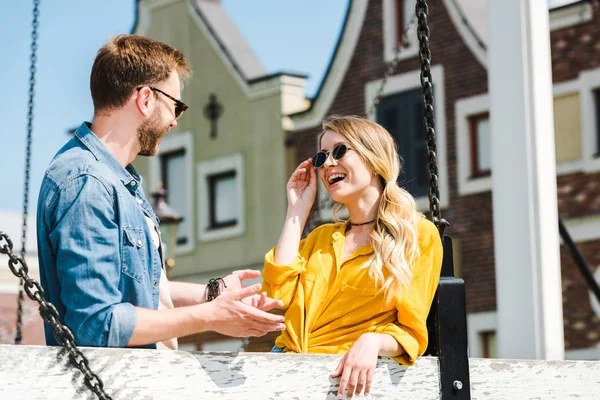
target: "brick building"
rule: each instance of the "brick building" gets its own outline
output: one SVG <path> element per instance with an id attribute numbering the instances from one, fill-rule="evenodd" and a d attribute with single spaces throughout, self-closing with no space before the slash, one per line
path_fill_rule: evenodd
<path id="1" fill-rule="evenodd" d="M 470 355 L 475 356 L 495 356 L 496 306 L 494 243 L 492 210 L 489 114 L 486 57 L 486 2 L 479 0 L 430 0 L 429 5 L 433 78 L 443 214 L 452 224 L 448 232 L 453 236 L 457 273 L 466 283 Z M 549 10 L 550 18 L 559 214 L 593 269 L 600 263 L 600 151 L 600 2 L 585 0 Z M 350 1 L 340 37 L 321 87 L 307 110 L 290 116 L 294 127 L 289 133 L 289 145 L 295 147 L 298 161 L 315 154 L 321 119 L 330 114 L 365 114 L 394 55 L 394 49 L 414 10 L 414 1 L 409 0 Z M 413 30 L 410 45 L 400 53 L 400 61 L 384 88 L 381 103 L 370 117 L 386 126 L 397 139 L 406 167 L 400 182 L 416 197 L 420 209 L 427 210 L 427 202 L 420 104 L 421 100 L 416 35 Z M 566 249 L 561 245 L 564 326 L 566 358 L 600 358 L 600 310 Z M 318 223 L 331 219 L 330 210 L 324 204 L 317 215 Z M 266 350 L 266 339 L 254 341 L 248 349 Z"/>

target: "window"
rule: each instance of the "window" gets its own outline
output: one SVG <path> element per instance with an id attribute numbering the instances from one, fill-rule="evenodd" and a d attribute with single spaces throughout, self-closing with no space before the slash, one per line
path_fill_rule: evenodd
<path id="1" fill-rule="evenodd" d="M 193 160 L 194 150 L 192 132 L 174 132 L 164 137 L 159 147 L 158 156 L 149 158 L 149 165 L 148 194 L 152 193 L 158 186 L 160 181 L 167 192 L 167 203 L 184 218 L 178 226 L 178 234 L 175 251 L 176 255 L 188 254 L 195 250 L 195 236 L 193 209 L 193 184 L 194 180 L 193 173 Z"/>
<path id="2" fill-rule="evenodd" d="M 208 176 L 210 218 L 209 219 L 209 229 L 217 229 L 236 225 L 239 218 L 237 203 L 238 197 L 236 181 L 236 170 L 229 171 Z"/>
<path id="3" fill-rule="evenodd" d="M 413 0 L 395 0 L 396 21 L 396 43 L 401 44 L 402 40 L 402 36 L 404 32 L 407 28 L 414 13 L 415 5 Z"/>
<path id="4" fill-rule="evenodd" d="M 415 197 L 428 195 L 428 182 L 426 174 L 426 148 L 424 136 L 422 96 L 420 88 L 383 97 L 376 111 L 376 120 L 392 134 L 398 146 L 399 153 L 403 160 L 403 167 L 398 181 L 399 185 L 407 190 Z"/>
<path id="5" fill-rule="evenodd" d="M 199 211 L 198 216 L 199 240 L 204 241 L 218 240 L 243 235 L 245 228 L 244 193 L 244 172 L 242 155 L 239 153 L 211 160 L 201 161 L 198 165 L 198 205 Z"/>
<path id="6" fill-rule="evenodd" d="M 569 93 L 555 96 L 553 101 L 554 111 L 555 151 L 557 164 L 580 160 L 582 156 L 582 147 L 580 99 L 580 95 L 577 93 Z"/>
<path id="7" fill-rule="evenodd" d="M 188 234 L 189 215 L 187 215 L 187 202 L 186 196 L 181 195 L 187 191 L 186 187 L 186 180 L 181 178 L 185 176 L 187 172 L 185 166 L 185 148 L 166 153 L 160 155 L 161 171 L 161 178 L 163 187 L 166 191 L 166 202 L 184 218 L 179 224 L 178 235 L 176 245 L 182 245 L 188 243 L 189 239 Z"/>
<path id="8" fill-rule="evenodd" d="M 489 128 L 489 113 L 486 112 L 468 117 L 469 123 L 469 131 L 471 162 L 471 178 L 475 178 L 490 175 L 491 171 L 490 137 Z"/>
<path id="9" fill-rule="evenodd" d="M 383 50 L 384 62 L 391 62 L 394 58 L 395 54 L 395 50 L 402 41 L 402 36 L 414 14 L 415 6 L 414 0 L 383 0 L 382 10 L 384 49 Z M 419 44 L 415 28 L 410 35 L 408 47 L 400 49 L 399 60 L 412 58 L 418 56 Z"/>
<path id="10" fill-rule="evenodd" d="M 425 141 L 422 116 L 423 116 L 420 79 L 420 69 L 391 75 L 383 89 L 381 101 L 374 112 L 368 117 L 389 129 L 391 134 L 397 136 L 399 153 L 403 160 L 403 167 L 406 173 L 401 176 L 400 184 L 408 189 L 408 185 L 412 185 L 411 194 L 422 194 L 415 198 L 417 209 L 423 211 L 427 210 L 429 206 L 427 191 Z M 434 87 L 434 106 L 437 149 L 438 175 L 441 208 L 449 207 L 449 194 L 447 152 L 444 70 L 442 65 L 435 65 L 430 68 Z M 373 99 L 381 86 L 381 80 L 375 80 L 366 83 L 364 89 L 365 110 L 369 108 Z M 326 214 L 322 210 L 321 215 Z"/>
<path id="11" fill-rule="evenodd" d="M 481 357 L 492 358 L 497 357 L 497 343 L 496 339 L 497 325 L 497 315 L 496 311 L 488 311 L 490 312 L 468 313 L 467 318 L 468 344 L 469 348 L 469 357 L 476 358 L 483 358 Z"/>
<path id="12" fill-rule="evenodd" d="M 459 99 L 455 104 L 455 116 L 457 159 L 457 173 L 458 193 L 462 196 L 488 191 L 491 189 L 491 136 L 489 114 L 489 101 L 487 93 L 467 98 Z"/>
<path id="13" fill-rule="evenodd" d="M 479 333 L 481 346 L 481 357 L 486 358 L 497 358 L 496 332 L 493 330 L 486 330 L 488 331 L 483 331 Z"/>

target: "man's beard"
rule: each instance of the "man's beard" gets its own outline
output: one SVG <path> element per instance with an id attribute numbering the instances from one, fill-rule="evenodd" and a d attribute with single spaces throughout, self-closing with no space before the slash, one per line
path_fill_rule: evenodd
<path id="1" fill-rule="evenodd" d="M 162 126 L 160 122 L 160 116 L 158 110 L 155 110 L 151 117 L 144 121 L 138 128 L 138 141 L 140 148 L 138 155 L 145 156 L 154 156 L 157 152 L 159 141 L 169 129 L 169 125 Z"/>

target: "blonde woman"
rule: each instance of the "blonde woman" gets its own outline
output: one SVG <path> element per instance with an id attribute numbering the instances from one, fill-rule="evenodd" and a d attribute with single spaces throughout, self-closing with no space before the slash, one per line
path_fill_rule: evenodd
<path id="1" fill-rule="evenodd" d="M 401 167 L 394 139 L 381 125 L 363 118 L 350 116 L 331 116 L 323 122 L 319 153 L 298 165 L 287 185 L 288 211 L 277 247 L 266 254 L 263 275 L 263 287 L 269 296 L 284 301 L 286 330 L 276 339 L 274 352 L 345 354 L 331 377 L 341 376 L 338 396 L 364 393 L 368 395 L 378 356 L 391 356 L 403 364 L 410 365 L 426 350 L 428 338 L 426 320 L 439 279 L 442 257 L 442 247 L 437 228 L 417 211 L 413 197 L 396 183 Z M 317 189 L 317 173 L 334 204 L 334 219 L 338 222 L 319 226 L 301 241 L 301 235 L 314 202 Z M 349 214 L 349 220 L 339 220 L 336 215 L 345 208 Z"/>

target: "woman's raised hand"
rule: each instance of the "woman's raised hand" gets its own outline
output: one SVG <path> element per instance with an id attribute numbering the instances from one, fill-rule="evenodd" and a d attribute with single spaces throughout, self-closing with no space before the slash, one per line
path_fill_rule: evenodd
<path id="1" fill-rule="evenodd" d="M 317 177 L 312 163 L 312 159 L 308 159 L 301 163 L 295 170 L 287 183 L 288 213 L 293 212 L 294 214 L 307 218 L 315 199 L 317 188 Z"/>

